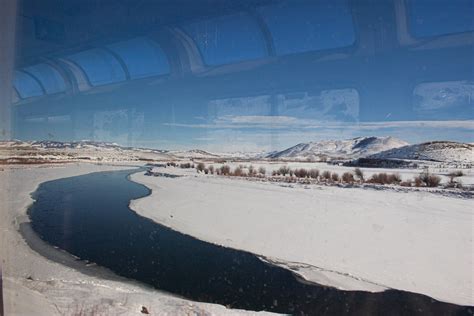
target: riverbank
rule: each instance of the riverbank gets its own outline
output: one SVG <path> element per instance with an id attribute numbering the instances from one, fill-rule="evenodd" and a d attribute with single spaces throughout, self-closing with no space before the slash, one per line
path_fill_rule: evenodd
<path id="1" fill-rule="evenodd" d="M 140 214 L 178 231 L 212 243 L 252 252 L 300 274 L 307 280 L 349 290 L 381 291 L 390 288 L 425 294 L 439 300 L 462 305 L 474 305 L 472 263 L 472 226 L 473 220 L 472 199 L 453 198 L 431 194 L 427 192 L 402 192 L 366 190 L 359 188 L 347 188 L 299 185 L 286 188 L 274 183 L 260 183 L 201 175 L 176 169 L 176 173 L 185 176 L 176 178 L 146 176 L 141 173 L 132 176 L 132 180 L 145 185 L 154 191 L 150 196 L 132 202 L 130 207 Z M 173 173 L 172 167 L 160 171 Z"/>
<path id="2" fill-rule="evenodd" d="M 248 312 L 228 309 L 219 305 L 192 302 L 141 286 L 135 283 L 121 279 L 105 269 L 88 265 L 81 261 L 75 261 L 73 257 L 44 243 L 33 233 L 29 231 L 26 209 L 33 201 L 30 195 L 40 183 L 47 181 L 101 171 L 131 169 L 130 165 L 118 166 L 86 164 L 67 164 L 69 165 L 7 166 L 0 172 L 1 201 L 0 240 L 0 256 L 2 260 L 4 301 L 5 315 L 66 315 L 82 313 L 87 314 L 139 315 L 143 305 L 154 315 L 193 314 L 211 315 L 234 314 L 242 314 Z M 51 261 L 30 248 L 28 243 L 34 246 L 37 251 L 47 254 Z M 76 264 L 74 268 L 58 263 L 65 259 L 67 264 Z M 19 234 L 20 227 L 28 242 Z"/>

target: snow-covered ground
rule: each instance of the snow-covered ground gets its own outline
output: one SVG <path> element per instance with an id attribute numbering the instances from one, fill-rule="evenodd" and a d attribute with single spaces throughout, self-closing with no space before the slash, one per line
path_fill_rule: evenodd
<path id="1" fill-rule="evenodd" d="M 94 172 L 130 168 L 125 167 L 85 164 L 67 164 L 69 165 L 13 166 L 0 166 L 0 254 L 3 277 L 3 292 L 6 315 L 141 315 L 140 310 L 144 305 L 152 315 L 209 315 L 258 314 L 239 310 L 231 310 L 219 305 L 192 302 L 128 282 L 108 280 L 86 274 L 47 259 L 31 249 L 18 231 L 20 223 L 27 222 L 26 209 L 32 202 L 30 195 L 40 183 L 51 180 Z"/>
<path id="2" fill-rule="evenodd" d="M 394 190 L 380 190 L 327 186 L 253 182 L 239 179 L 197 174 L 195 169 L 155 168 L 162 172 L 185 175 L 178 178 L 156 177 L 146 176 L 142 173 L 133 175 L 132 180 L 144 184 L 153 190 L 150 196 L 133 201 L 131 207 L 138 213 L 176 230 L 210 242 L 255 253 L 303 275 L 306 279 L 344 289 L 357 289 L 375 291 L 392 288 L 425 294 L 442 301 L 474 306 L 473 239 L 474 209 L 473 200 L 439 195 L 427 192 L 398 192 Z M 411 177 L 421 170 L 388 170 L 398 172 L 404 177 Z M 320 164 L 318 170 L 348 170 L 343 167 Z M 252 165 L 266 167 L 268 172 L 279 165 L 262 162 Z M 472 174 L 469 170 L 462 182 L 472 182 Z M 387 170 L 374 169 L 378 173 Z M 371 170 L 365 170 L 366 174 L 370 174 Z"/>

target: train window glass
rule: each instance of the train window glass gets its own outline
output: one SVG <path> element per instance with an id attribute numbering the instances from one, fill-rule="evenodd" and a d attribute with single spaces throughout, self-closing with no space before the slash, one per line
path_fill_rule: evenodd
<path id="1" fill-rule="evenodd" d="M 66 87 L 64 80 L 58 71 L 51 66 L 43 63 L 25 68 L 25 71 L 35 76 L 42 84 L 47 94 L 48 93 L 55 93 L 65 91 Z"/>
<path id="2" fill-rule="evenodd" d="M 103 111 L 98 111 L 93 114 L 93 125 L 94 127 L 92 135 L 92 139 L 98 139 L 102 141 L 117 142 L 121 143 L 126 142 L 131 142 L 144 135 L 143 129 L 144 127 L 144 113 L 139 111 L 120 109 L 121 110 Z"/>
<path id="3" fill-rule="evenodd" d="M 352 88 L 338 89 L 323 90 L 317 93 L 313 93 L 305 92 L 301 93 L 281 94 L 278 95 L 278 111 L 279 115 L 289 116 L 301 118 L 307 118 L 321 120 L 347 122 L 353 122 L 359 120 L 359 96 L 358 91 Z"/>
<path id="4" fill-rule="evenodd" d="M 470 31 L 474 31 L 474 19 L 472 18 L 474 10 L 474 1 L 470 0 L 452 0 L 448 1 L 432 0 L 412 0 L 407 2 L 409 14 L 409 23 L 412 34 L 416 37 L 427 37 L 455 33 Z"/>
<path id="5" fill-rule="evenodd" d="M 203 123 L 184 124 L 188 127 L 196 127 L 196 131 L 202 131 L 202 127 L 212 127 L 205 130 L 205 135 L 199 135 L 201 140 L 226 139 L 226 147 L 231 151 L 239 152 L 239 146 L 244 146 L 246 151 L 258 152 L 264 148 L 271 150 L 276 146 L 287 141 L 296 133 L 310 133 L 316 130 L 324 132 L 326 128 L 342 130 L 345 123 L 359 123 L 359 92 L 353 88 L 342 88 L 313 91 L 306 91 L 217 99 L 208 102 L 208 116 L 200 119 Z M 240 145 L 236 144 L 237 139 Z"/>
<path id="6" fill-rule="evenodd" d="M 451 119 L 474 119 L 474 82 L 470 81 L 448 81 L 444 82 L 434 82 L 422 83 L 416 86 L 413 93 L 414 103 L 414 110 L 420 118 L 427 119 L 436 119 L 440 117 L 445 117 Z"/>
<path id="7" fill-rule="evenodd" d="M 15 71 L 14 86 L 17 90 L 21 98 L 25 98 L 43 95 L 43 91 L 40 85 L 33 77 L 28 74 L 24 72 L 19 71 Z"/>
<path id="8" fill-rule="evenodd" d="M 31 116 L 25 118 L 25 129 L 29 130 L 29 132 L 34 134 L 39 139 L 53 139 L 60 135 L 64 135 L 72 138 L 72 133 L 70 128 L 72 121 L 70 115 L 54 115 L 52 116 Z M 27 137 L 28 133 L 23 130 L 18 131 L 20 137 Z"/>
<path id="9" fill-rule="evenodd" d="M 263 95 L 261 96 L 253 96 L 212 100 L 208 102 L 208 113 L 210 117 L 216 117 L 217 119 L 221 119 L 225 117 L 237 115 L 258 116 L 263 115 L 267 115 L 271 114 L 270 95 Z"/>
<path id="10" fill-rule="evenodd" d="M 160 75 L 169 73 L 170 70 L 167 58 L 160 46 L 156 43 L 146 38 L 139 38 L 112 44 L 107 47 L 120 56 L 126 65 L 132 79 L 134 79 L 146 77 Z"/>
<path id="11" fill-rule="evenodd" d="M 266 56 L 266 45 L 256 20 L 252 17 L 242 13 L 228 16 L 223 16 L 202 21 L 194 22 L 183 26 L 184 31 L 194 40 L 200 51 L 204 60 L 207 65 L 219 65 L 232 63 L 260 58 Z"/>
<path id="12" fill-rule="evenodd" d="M 352 45 L 355 40 L 355 35 L 352 17 L 346 0 L 337 0 L 335 1 L 323 1 L 319 2 L 303 1 L 295 1 L 283 2 L 276 5 L 266 6 L 259 8 L 258 11 L 267 25 L 272 36 L 275 49 L 277 55 L 282 55 L 301 52 L 329 49 L 343 47 Z"/>
<path id="13" fill-rule="evenodd" d="M 99 85 L 112 83 L 125 80 L 126 78 L 123 68 L 115 57 L 111 54 L 104 50 L 96 49 L 92 49 L 68 56 L 67 58 L 83 69 L 92 85 Z"/>
<path id="14" fill-rule="evenodd" d="M 242 0 L 0 0 L 0 315 L 153 315 L 220 314 L 249 315 L 258 313 L 309 315 L 322 311 L 329 315 L 437 314 L 474 316 L 472 259 L 474 212 L 474 32 L 465 32 L 474 16 L 465 0 Z"/>

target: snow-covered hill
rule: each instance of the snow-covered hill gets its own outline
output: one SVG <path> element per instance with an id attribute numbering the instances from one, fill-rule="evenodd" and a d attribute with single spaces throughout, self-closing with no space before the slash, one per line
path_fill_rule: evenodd
<path id="1" fill-rule="evenodd" d="M 317 160 L 323 157 L 346 159 L 350 159 L 364 157 L 383 151 L 408 145 L 407 142 L 391 137 L 359 137 L 347 140 L 333 140 L 303 143 L 294 146 L 279 152 L 270 153 L 266 158 L 285 159 L 293 159 L 298 160 L 313 159 Z"/>
<path id="2" fill-rule="evenodd" d="M 195 149 L 191 149 L 193 150 L 181 151 L 170 151 L 169 153 L 174 156 L 180 158 L 217 158 L 221 157 L 217 154 L 211 153 L 203 150 Z"/>
<path id="3" fill-rule="evenodd" d="M 42 140 L 43 141 L 34 141 L 29 144 L 33 147 L 49 149 L 51 148 L 64 149 L 68 148 L 71 149 L 94 148 L 111 148 L 118 149 L 122 147 L 115 143 L 102 142 L 85 140 L 81 141 L 66 142 Z"/>
<path id="4" fill-rule="evenodd" d="M 422 160 L 435 161 L 451 163 L 463 163 L 474 164 L 474 144 L 446 141 L 433 141 L 424 143 L 404 146 L 399 148 L 395 148 L 372 155 L 368 158 L 389 159 L 399 159 Z"/>
<path id="5" fill-rule="evenodd" d="M 114 161 L 150 161 L 170 159 L 175 158 L 163 150 L 128 147 L 124 147 L 114 143 L 90 141 L 75 141 L 71 142 L 51 141 L 24 141 L 12 140 L 10 141 L 0 141 L 0 160 L 4 163 L 41 163 L 49 161 L 53 161 L 57 162 L 81 160 L 110 162 Z"/>

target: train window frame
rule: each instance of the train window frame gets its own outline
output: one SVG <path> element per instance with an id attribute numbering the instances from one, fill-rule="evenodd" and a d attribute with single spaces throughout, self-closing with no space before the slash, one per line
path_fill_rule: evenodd
<path id="1" fill-rule="evenodd" d="M 268 45 L 264 30 L 263 30 L 259 20 L 255 16 L 252 12 L 246 11 L 239 11 L 237 12 L 220 16 L 212 16 L 200 19 L 192 20 L 188 21 L 185 23 L 176 26 L 192 43 L 199 54 L 199 57 L 202 64 L 206 69 L 212 69 L 236 65 L 251 63 L 267 59 L 274 56 L 271 55 L 271 51 Z M 187 31 L 185 26 L 190 24 L 204 22 L 215 19 L 222 19 L 227 17 L 240 16 L 247 16 L 254 24 L 261 38 L 261 41 L 263 56 L 247 59 L 240 59 L 232 62 L 220 63 L 216 64 L 210 63 L 206 60 L 205 55 L 197 40 Z"/>
<path id="2" fill-rule="evenodd" d="M 106 49 L 99 47 L 93 47 L 87 50 L 77 51 L 62 58 L 72 63 L 80 69 L 87 79 L 88 83 L 93 87 L 98 87 L 113 84 L 121 83 L 127 81 L 127 69 L 123 66 L 121 61 L 115 56 Z M 90 52 L 99 51 L 102 55 L 106 55 L 112 60 L 116 62 L 117 70 L 120 69 L 124 77 L 117 80 L 113 79 L 109 81 L 100 80 L 98 83 L 97 80 L 92 80 L 90 74 L 80 62 L 70 57 Z"/>
<path id="3" fill-rule="evenodd" d="M 288 56 L 304 54 L 315 54 L 319 53 L 321 54 L 339 52 L 349 51 L 353 51 L 358 45 L 360 37 L 356 22 L 356 17 L 354 16 L 353 7 L 350 2 L 351 1 L 346 0 L 342 2 L 344 2 L 347 8 L 348 14 L 350 18 L 350 22 L 351 30 L 353 38 L 350 44 L 341 46 L 326 47 L 317 49 L 310 49 L 306 50 L 296 51 L 285 53 L 278 53 L 275 44 L 275 36 L 261 11 L 263 8 L 270 7 L 280 4 L 278 3 L 268 5 L 260 6 L 256 8 L 256 13 L 261 20 L 264 24 L 267 30 L 268 30 L 275 56 L 279 58 L 283 58 Z"/>
<path id="4" fill-rule="evenodd" d="M 45 95 L 50 95 L 55 94 L 62 93 L 66 91 L 68 87 L 67 81 L 64 77 L 59 70 L 54 67 L 46 62 L 36 64 L 21 68 L 29 73 L 33 74 L 41 83 L 45 90 Z M 37 75 L 36 73 L 32 72 L 32 69 L 36 67 L 40 67 L 44 66 L 50 69 L 60 81 L 62 85 L 63 86 L 59 89 L 55 89 L 53 86 L 54 91 L 50 91 L 50 87 L 48 80 L 44 80 L 42 77 Z M 41 73 L 41 70 L 38 70 L 38 73 Z"/>
<path id="5" fill-rule="evenodd" d="M 398 41 L 401 46 L 406 46 L 413 47 L 417 49 L 428 49 L 442 47 L 447 47 L 471 45 L 474 44 L 474 31 L 468 31 L 453 33 L 449 33 L 424 37 L 417 37 L 412 33 L 409 12 L 408 0 L 402 1 L 395 1 L 394 6 L 395 6 L 396 26 Z"/>
<path id="6" fill-rule="evenodd" d="M 140 80 L 146 78 L 151 78 L 169 75 L 172 71 L 172 66 L 168 56 L 160 43 L 146 36 L 137 37 L 128 39 L 121 41 L 108 44 L 103 46 L 107 49 L 115 53 L 122 61 L 127 70 L 129 77 L 126 81 Z M 117 45 L 129 42 L 137 41 L 141 40 L 147 43 L 154 52 L 155 56 L 161 55 L 164 61 L 158 60 L 158 63 L 162 63 L 166 64 L 166 70 L 164 71 L 151 72 L 144 74 L 143 73 L 136 75 L 132 74 L 130 65 L 127 60 L 122 54 L 114 45 Z"/>
<path id="7" fill-rule="evenodd" d="M 413 1 L 417 1 L 415 0 L 404 0 L 404 4 L 405 6 L 407 23 L 408 31 L 413 38 L 421 40 L 425 39 L 429 40 L 430 39 L 435 39 L 440 37 L 456 35 L 469 34 L 473 34 L 474 32 L 474 25 L 472 30 L 468 30 L 455 32 L 451 32 L 441 33 L 423 36 L 421 35 L 417 35 L 415 29 L 414 25 L 413 16 L 412 17 L 413 12 L 411 12 L 412 8 L 410 2 Z"/>

